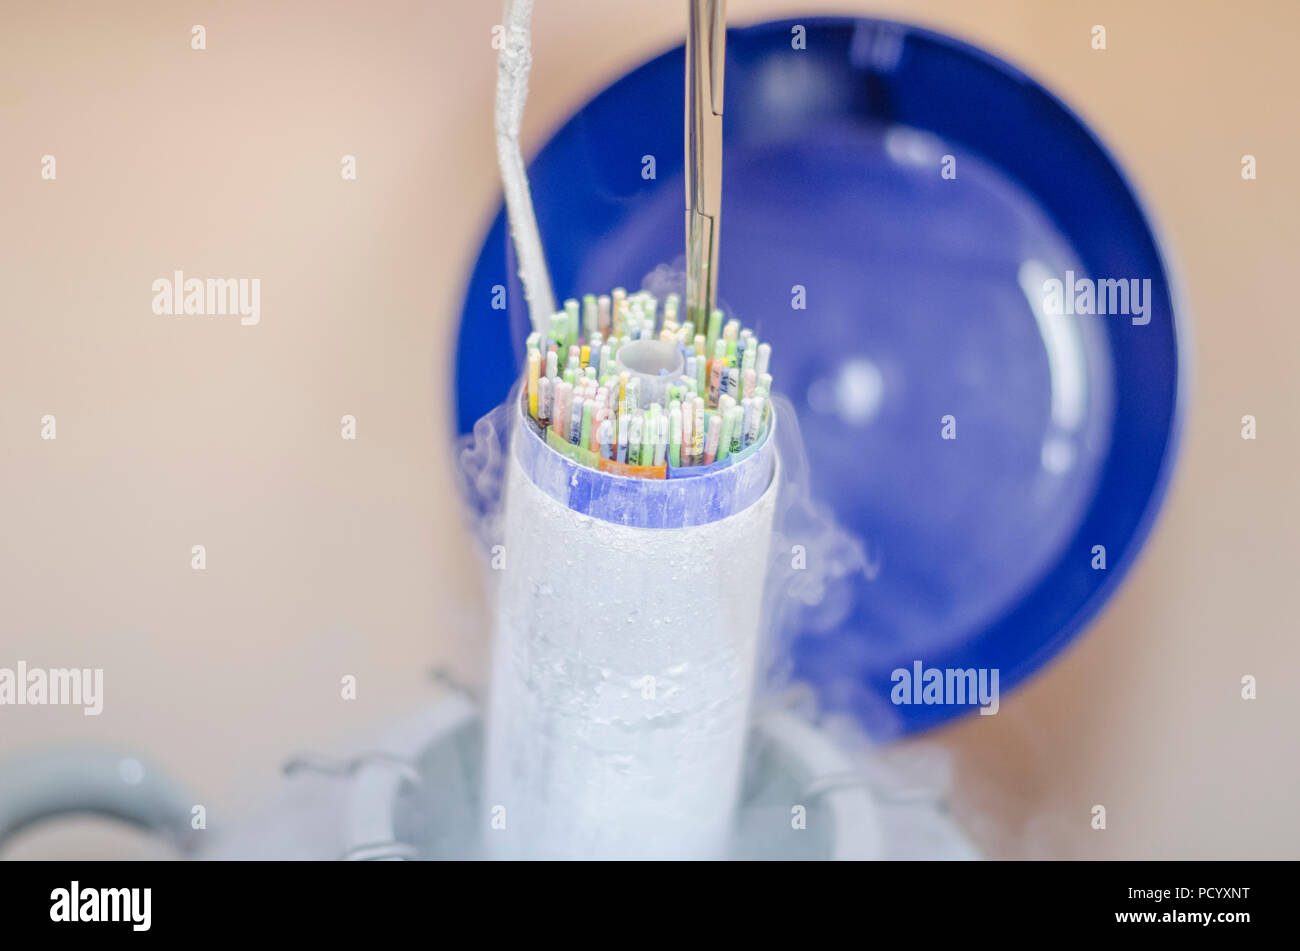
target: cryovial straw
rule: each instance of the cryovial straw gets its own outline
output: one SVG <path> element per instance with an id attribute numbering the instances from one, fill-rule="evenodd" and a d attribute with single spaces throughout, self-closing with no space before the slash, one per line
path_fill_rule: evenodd
<path id="1" fill-rule="evenodd" d="M 528 350 L 527 366 L 528 380 L 527 384 L 530 415 L 536 420 L 539 415 L 539 388 L 540 366 L 540 353 L 534 349 Z"/>
<path id="2" fill-rule="evenodd" d="M 703 461 L 705 465 L 710 465 L 716 460 L 719 446 L 722 425 L 720 417 L 715 414 L 709 418 Z"/>
<path id="3" fill-rule="evenodd" d="M 609 459 L 614 459 L 613 450 L 614 443 L 613 438 L 613 425 L 610 417 L 607 414 L 602 420 L 599 427 L 599 434 L 600 454 L 602 458 Z"/>
<path id="4" fill-rule="evenodd" d="M 627 463 L 634 466 L 641 465 L 641 447 L 643 439 L 643 415 L 639 412 L 633 412 L 631 416 L 628 439 L 628 448 Z"/>
<path id="5" fill-rule="evenodd" d="M 697 396 L 694 400 L 694 416 L 692 424 L 692 434 L 691 455 L 693 464 L 700 464 L 703 458 L 705 442 L 707 431 L 707 423 L 704 411 L 705 407 L 703 398 Z"/>
<path id="6" fill-rule="evenodd" d="M 539 381 L 538 396 L 538 413 L 537 418 L 540 425 L 544 428 L 549 427 L 551 421 L 552 391 L 552 379 L 548 377 L 541 377 Z"/>
<path id="7" fill-rule="evenodd" d="M 670 405 L 668 413 L 669 425 L 669 463 L 676 468 L 682 465 L 681 456 L 682 431 L 683 427 L 682 405 L 679 400 L 673 400 Z"/>
<path id="8" fill-rule="evenodd" d="M 723 79 L 725 60 L 725 0 L 689 0 L 689 21 L 686 40 L 685 121 L 687 304 L 687 320 L 702 328 L 715 307 L 722 164 Z"/>

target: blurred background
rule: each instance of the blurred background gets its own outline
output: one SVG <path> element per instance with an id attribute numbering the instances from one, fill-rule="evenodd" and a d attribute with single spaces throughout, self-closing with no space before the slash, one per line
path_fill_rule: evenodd
<path id="1" fill-rule="evenodd" d="M 109 744 L 148 753 L 199 794 L 214 829 L 273 787 L 288 753 L 327 745 L 428 702 L 436 665 L 478 681 L 488 648 L 484 597 L 453 485 L 450 356 L 464 283 L 500 197 L 491 122 L 499 3 L 6 3 L 0 42 L 0 486 L 0 665 L 104 667 L 105 714 L 89 718 L 73 707 L 0 708 L 0 755 L 62 741 Z M 1090 631 L 990 717 L 972 717 L 907 743 L 938 744 L 952 756 L 954 814 L 990 856 L 1115 858 L 1296 857 L 1300 852 L 1296 592 L 1298 396 L 1294 373 L 1300 330 L 1285 310 L 1300 237 L 1293 106 L 1300 7 L 1279 2 L 1201 3 L 730 0 L 733 25 L 812 12 L 889 16 L 952 34 L 1011 60 L 1065 99 L 1115 153 L 1162 231 L 1193 330 L 1190 412 L 1172 490 L 1142 561 Z M 534 67 L 523 138 L 527 154 L 609 81 L 681 41 L 685 17 L 678 5 L 540 0 L 534 16 Z M 260 276 L 262 323 L 160 317 L 151 312 L 151 281 L 180 267 L 192 276 Z M 160 854 L 138 834 L 82 819 L 30 829 L 4 851 L 9 859 Z M 1108 830 L 1090 829 L 1092 804 L 1107 803 Z M 356 416 L 357 440 L 339 439 L 340 416 Z M 1241 180 L 1244 153 L 1258 157 L 1258 181 Z M 1106 25 L 1108 50 L 1089 48 L 1092 25 Z M 357 700 L 340 700 L 340 677 L 357 677 Z M 58 440 L 39 438 L 43 415 L 57 416 Z M 1244 674 L 1258 677 L 1258 700 L 1240 699 Z M 1258 439 L 1241 439 L 1242 415 L 1257 416 Z M 191 570 L 191 546 L 206 546 L 207 570 Z M 340 178 L 342 156 L 356 155 L 356 181 Z M 206 50 L 191 50 L 192 25 L 206 27 Z M 57 180 L 40 178 L 45 154 L 57 157 Z"/>

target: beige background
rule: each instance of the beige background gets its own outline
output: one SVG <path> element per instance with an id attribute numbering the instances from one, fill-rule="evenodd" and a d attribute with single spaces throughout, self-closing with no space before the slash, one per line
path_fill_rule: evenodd
<path id="1" fill-rule="evenodd" d="M 149 752 L 198 791 L 218 826 L 275 779 L 287 752 L 329 744 L 428 700 L 436 662 L 475 678 L 485 653 L 482 602 L 444 453 L 451 431 L 446 374 L 461 284 L 498 197 L 490 122 L 498 3 L 187 2 L 3 3 L 0 55 L 0 665 L 105 666 L 108 711 L 96 720 L 62 708 L 0 708 L 0 754 L 58 740 L 106 742 Z M 892 15 L 949 31 L 1012 59 L 1077 107 L 1135 175 L 1181 269 L 1195 325 L 1193 406 L 1176 484 L 1143 562 L 1089 634 L 993 718 L 974 718 L 933 736 L 958 758 L 957 814 L 997 856 L 1300 856 L 1296 597 L 1297 329 L 1292 288 L 1298 241 L 1295 109 L 1298 8 L 1289 2 L 826 2 L 731 0 L 734 24 L 814 9 Z M 680 41 L 682 3 L 540 0 L 535 20 L 536 62 L 524 140 L 533 149 L 580 103 L 620 72 Z M 262 325 L 152 315 L 150 282 L 178 267 L 195 276 L 260 276 Z M 135 854 L 148 849 L 131 834 L 86 822 L 31 831 L 7 851 L 10 856 Z M 1259 181 L 1242 182 L 1238 163 L 1245 152 L 1258 156 Z M 359 700 L 338 699 L 342 674 L 359 677 Z M 1239 699 L 1239 678 L 1259 677 L 1259 700 Z M 357 155 L 359 180 L 340 180 L 341 155 Z M 1088 827 L 1094 802 L 1108 806 L 1108 831 Z M 1092 24 L 1108 27 L 1109 50 L 1089 49 Z M 359 419 L 357 442 L 339 439 L 340 416 Z M 1238 435 L 1244 413 L 1259 417 L 1257 442 Z M 208 570 L 190 570 L 191 545 L 207 546 Z M 40 440 L 39 419 L 57 415 L 58 440 Z M 207 27 L 207 51 L 189 49 L 194 23 Z M 45 153 L 57 156 L 57 181 L 38 176 Z"/>

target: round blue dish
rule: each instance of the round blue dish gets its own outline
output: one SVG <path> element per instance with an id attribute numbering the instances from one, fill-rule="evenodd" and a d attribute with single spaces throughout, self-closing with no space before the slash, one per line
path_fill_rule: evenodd
<path id="1" fill-rule="evenodd" d="M 896 704 L 890 699 L 895 669 L 996 668 L 1003 694 L 1059 652 L 1113 594 L 1147 536 L 1169 479 L 1181 413 L 1180 340 L 1169 277 L 1150 224 L 1118 165 L 1076 115 L 1032 79 L 984 51 L 930 31 L 873 19 L 805 19 L 728 31 L 719 302 L 772 343 L 775 386 L 792 399 L 807 444 L 814 492 L 864 544 L 869 562 L 841 624 L 795 643 L 794 673 L 815 685 L 827 709 L 855 714 L 878 740 L 922 730 L 974 709 L 970 704 Z M 618 80 L 572 117 L 529 165 L 533 197 L 557 293 L 562 297 L 638 283 L 658 266 L 680 267 L 683 250 L 682 114 L 683 52 L 678 47 Z M 455 399 L 460 433 L 504 399 L 517 375 L 527 321 L 502 209 L 484 242 L 465 296 L 456 353 Z M 1044 312 L 1044 281 L 1066 276 L 1095 280 L 1138 279 L 1143 308 L 1125 316 L 1057 316 Z M 508 309 L 492 309 L 496 286 L 507 287 Z M 654 156 L 656 177 L 643 178 L 644 156 Z"/>

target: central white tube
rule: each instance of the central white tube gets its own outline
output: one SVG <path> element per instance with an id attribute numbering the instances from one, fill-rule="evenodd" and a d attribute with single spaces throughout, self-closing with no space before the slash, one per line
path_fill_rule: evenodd
<path id="1" fill-rule="evenodd" d="M 779 475 L 772 450 L 743 461 L 767 481 L 740 510 L 700 524 L 648 529 L 582 513 L 555 497 L 581 479 L 628 479 L 586 471 L 567 482 L 543 477 L 561 458 L 520 425 L 509 453 L 502 578 L 499 587 L 486 747 L 487 849 L 495 857 L 600 859 L 723 858 L 737 797 L 754 680 L 762 597 Z M 647 493 L 672 490 L 671 481 L 639 480 Z M 709 494 L 710 487 L 703 482 L 688 487 L 697 499 Z M 713 507 L 729 490 L 721 484 L 710 498 Z"/>

